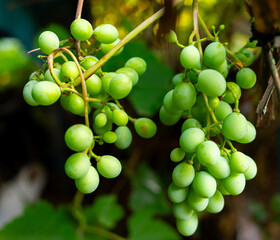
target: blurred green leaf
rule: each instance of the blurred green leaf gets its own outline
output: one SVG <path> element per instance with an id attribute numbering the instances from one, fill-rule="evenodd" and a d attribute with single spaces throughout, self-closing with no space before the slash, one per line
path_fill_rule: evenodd
<path id="1" fill-rule="evenodd" d="M 260 223 L 264 223 L 267 220 L 268 216 L 268 212 L 266 208 L 263 203 L 255 201 L 251 201 L 249 206 L 252 217 L 258 222 Z"/>
<path id="2" fill-rule="evenodd" d="M 76 227 L 71 220 L 71 216 L 66 208 L 62 207 L 55 209 L 48 203 L 44 201 L 40 201 L 34 205 L 28 206 L 25 210 L 23 215 L 15 219 L 10 223 L 5 226 L 0 232 L 0 239 L 3 240 L 69 240 L 77 240 Z"/>
<path id="3" fill-rule="evenodd" d="M 122 207 L 118 204 L 117 203 L 117 196 L 115 195 L 102 195 L 97 198 L 92 205 L 85 207 L 85 213 L 87 220 L 90 226 L 92 224 L 101 226 L 107 229 L 113 229 L 117 223 L 124 215 L 124 211 Z"/>

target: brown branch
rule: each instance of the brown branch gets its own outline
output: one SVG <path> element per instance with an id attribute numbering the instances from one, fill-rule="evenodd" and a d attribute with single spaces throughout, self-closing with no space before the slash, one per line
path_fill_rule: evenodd
<path id="1" fill-rule="evenodd" d="M 76 13 L 75 19 L 77 19 L 81 18 L 81 16 L 83 5 L 84 0 L 79 0 L 78 3 Z M 79 61 L 80 60 L 82 60 L 81 52 L 80 47 L 80 40 L 76 40 L 76 49 Z"/>

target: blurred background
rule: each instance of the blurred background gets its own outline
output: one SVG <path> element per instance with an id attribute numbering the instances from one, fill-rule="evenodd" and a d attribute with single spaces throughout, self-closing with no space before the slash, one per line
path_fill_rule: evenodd
<path id="1" fill-rule="evenodd" d="M 40 67 L 42 61 L 37 58 L 38 53 L 26 54 L 37 46 L 37 38 L 42 31 L 50 30 L 56 33 L 61 41 L 70 37 L 69 27 L 75 16 L 77 1 L 71 0 L 0 0 L 0 137 L 1 141 L 0 182 L 0 239 L 112 239 L 93 234 L 91 238 L 85 235 L 75 238 L 77 227 L 73 219 L 63 212 L 72 203 L 76 190 L 73 181 L 67 177 L 64 171 L 64 164 L 71 152 L 64 143 L 64 133 L 69 126 L 76 123 L 82 123 L 83 119 L 63 110 L 59 103 L 46 107 L 40 106 L 32 107 L 25 103 L 22 94 L 22 90 L 31 73 Z M 102 178 L 98 190 L 84 198 L 87 214 L 97 216 L 91 219 L 92 223 L 133 240 L 172 240 L 183 239 L 175 230 L 175 219 L 171 213 L 171 204 L 167 198 L 167 188 L 171 181 L 171 174 L 175 164 L 169 160 L 170 151 L 178 146 L 178 142 L 182 120 L 174 126 L 167 127 L 160 123 L 158 114 L 164 95 L 172 88 L 171 79 L 175 74 L 183 71 L 179 61 L 180 49 L 176 46 L 165 42 L 163 35 L 171 29 L 175 30 L 181 43 L 187 44 L 188 37 L 192 30 L 191 0 L 187 0 L 175 8 L 169 8 L 170 2 L 166 1 L 166 15 L 143 32 L 134 40 L 126 45 L 122 54 L 113 58 L 103 67 L 103 71 L 114 71 L 123 66 L 126 60 L 134 56 L 143 57 L 147 63 L 147 71 L 140 79 L 127 100 L 120 100 L 131 117 L 148 116 L 157 123 L 158 131 L 154 138 L 145 140 L 136 135 L 131 124 L 133 136 L 132 144 L 127 150 L 121 151 L 113 145 L 106 144 L 96 147 L 96 153 L 114 155 L 122 161 L 123 171 L 117 179 L 109 180 Z M 188 239 L 238 239 L 243 240 L 280 239 L 280 213 L 279 176 L 280 171 L 279 156 L 279 105 L 276 94 L 261 128 L 257 129 L 257 138 L 253 143 L 245 145 L 234 144 L 240 150 L 252 157 L 258 165 L 258 173 L 255 179 L 248 181 L 245 190 L 241 195 L 225 197 L 225 209 L 219 214 L 201 213 L 198 232 Z M 103 23 L 111 23 L 117 27 L 122 38 L 139 24 L 163 6 L 163 0 L 85 0 L 82 17 L 90 21 L 94 27 Z M 200 0 L 199 10 L 208 27 L 223 25 L 227 26 L 220 36 L 221 42 L 228 42 L 229 48 L 235 51 L 242 47 L 252 35 L 250 16 L 252 8 L 242 0 Z M 256 107 L 266 87 L 269 75 L 260 47 L 254 50 L 256 58 L 252 66 L 258 77 L 258 83 L 253 89 L 244 91 L 240 103 L 241 112 L 253 123 L 257 123 Z M 28 208 L 25 213 L 32 224 L 24 218 L 12 219 L 22 214 L 26 205 L 34 203 L 40 199 L 44 201 Z M 48 235 L 54 224 L 57 236 Z M 265 24 L 269 14 L 265 11 L 259 18 L 263 17 Z M 234 79 L 236 72 L 232 71 L 228 77 Z M 275 120 L 271 120 L 273 107 Z M 40 237 L 40 233 L 44 233 L 46 237 Z M 65 227 L 58 227 L 63 222 Z M 53 219 L 47 213 L 52 213 Z M 43 224 L 45 229 L 39 229 Z"/>

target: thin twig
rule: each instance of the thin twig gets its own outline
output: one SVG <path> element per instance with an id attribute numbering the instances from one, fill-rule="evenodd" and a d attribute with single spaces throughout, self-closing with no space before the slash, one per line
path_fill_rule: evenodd
<path id="1" fill-rule="evenodd" d="M 81 18 L 81 16 L 83 5 L 84 0 L 79 0 L 78 3 L 76 13 L 75 19 L 77 19 Z M 78 40 L 76 40 L 76 49 L 79 61 L 80 60 L 82 60 L 80 46 L 80 41 Z"/>

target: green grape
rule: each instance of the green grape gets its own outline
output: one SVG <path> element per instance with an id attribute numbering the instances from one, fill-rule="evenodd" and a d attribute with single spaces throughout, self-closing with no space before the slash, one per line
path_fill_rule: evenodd
<path id="1" fill-rule="evenodd" d="M 92 166 L 90 166 L 88 171 L 85 176 L 81 177 L 83 178 L 75 179 L 75 184 L 77 188 L 80 192 L 84 194 L 88 194 L 94 192 L 98 186 L 99 184 L 99 177 L 98 173 L 94 167 Z"/>
<path id="2" fill-rule="evenodd" d="M 215 165 L 219 160 L 220 158 L 220 150 L 216 143 L 210 140 L 208 140 L 203 142 L 198 146 L 197 151 L 197 157 L 200 163 L 205 166 L 207 167 Z"/>
<path id="3" fill-rule="evenodd" d="M 217 181 L 217 190 L 218 190 L 224 195 L 230 195 L 230 193 L 226 191 L 223 185 L 222 181 Z"/>
<path id="4" fill-rule="evenodd" d="M 193 181 L 195 175 L 195 171 L 193 166 L 187 163 L 183 162 L 182 162 L 175 167 L 172 173 L 172 178 L 174 183 L 177 187 L 181 187 L 181 188 L 189 186 Z"/>
<path id="5" fill-rule="evenodd" d="M 44 75 L 44 79 L 45 81 L 49 81 L 55 83 L 56 83 L 50 72 L 49 68 L 45 73 Z M 60 77 L 60 70 L 55 68 L 53 69 L 54 71 L 54 73 L 59 80 Z"/>
<path id="6" fill-rule="evenodd" d="M 225 92 L 226 88 L 226 82 L 223 76 L 218 72 L 214 70 L 210 69 L 205 69 L 207 70 L 204 70 L 199 73 L 197 81 L 198 81 L 197 86 L 200 90 L 208 96 L 211 97 L 216 97 L 220 96 Z"/>
<path id="7" fill-rule="evenodd" d="M 225 61 L 226 57 L 226 51 L 223 45 L 219 42 L 212 42 L 205 48 L 204 53 L 204 62 L 208 67 L 215 68 L 219 66 Z"/>
<path id="8" fill-rule="evenodd" d="M 38 78 L 38 74 L 40 74 L 36 71 L 35 71 L 31 73 L 29 77 L 29 81 L 33 80 L 37 80 Z"/>
<path id="9" fill-rule="evenodd" d="M 256 75 L 253 70 L 252 70 L 249 68 L 243 68 L 237 72 L 236 78 L 236 82 L 241 88 L 245 89 L 249 89 L 253 87 L 255 85 L 256 81 Z"/>
<path id="10" fill-rule="evenodd" d="M 191 108 L 191 113 L 194 118 L 203 123 L 204 122 L 206 121 L 207 117 L 207 111 L 205 107 L 206 106 L 204 106 L 197 104 L 197 105 Z"/>
<path id="11" fill-rule="evenodd" d="M 68 103 L 70 95 L 66 94 L 62 94 L 60 98 L 60 103 L 63 109 L 66 109 L 64 110 L 69 111 Z"/>
<path id="12" fill-rule="evenodd" d="M 183 73 L 179 73 L 174 76 L 173 77 L 171 81 L 173 86 L 174 87 L 183 82 L 184 78 L 185 78 L 185 74 Z"/>
<path id="13" fill-rule="evenodd" d="M 216 118 L 220 121 L 223 121 L 228 115 L 232 113 L 232 109 L 230 105 L 227 103 L 223 101 L 220 101 L 219 105 L 215 108 L 215 114 Z"/>
<path id="14" fill-rule="evenodd" d="M 185 152 L 180 148 L 176 148 L 172 150 L 170 154 L 170 157 L 171 161 L 176 162 L 180 162 L 185 156 Z"/>
<path id="15" fill-rule="evenodd" d="M 247 169 L 244 173 L 245 178 L 246 180 L 250 180 L 254 178 L 256 176 L 257 172 L 257 166 L 254 160 L 248 156 L 247 155 L 247 159 L 249 163 L 249 167 Z"/>
<path id="16" fill-rule="evenodd" d="M 94 121 L 94 123 L 97 128 L 101 128 L 105 126 L 107 122 L 107 117 L 105 113 L 101 112 L 102 113 L 99 113 L 95 116 Z"/>
<path id="17" fill-rule="evenodd" d="M 185 120 L 182 125 L 181 129 L 181 133 L 182 133 L 186 130 L 190 128 L 202 128 L 202 127 L 199 121 L 194 118 L 190 118 L 186 120 Z"/>
<path id="18" fill-rule="evenodd" d="M 98 42 L 109 44 L 113 42 L 117 39 L 119 35 L 118 31 L 115 26 L 114 26 L 110 24 L 101 24 L 94 29 L 93 34 L 97 41 L 100 41 Z"/>
<path id="19" fill-rule="evenodd" d="M 98 58 L 97 58 L 94 56 L 88 55 L 87 57 L 86 55 L 80 63 L 81 67 L 82 67 L 86 70 L 87 70 L 93 66 L 99 61 Z M 99 68 L 96 72 L 96 74 L 99 74 L 101 72 L 101 68 Z"/>
<path id="20" fill-rule="evenodd" d="M 227 85 L 228 90 L 224 97 L 223 96 L 223 101 L 227 102 L 227 103 L 231 104 L 235 103 L 236 100 L 234 96 L 239 100 L 241 96 L 241 90 L 240 88 L 236 83 L 232 82 L 228 82 Z"/>
<path id="21" fill-rule="evenodd" d="M 50 31 L 45 31 L 41 33 L 38 39 L 38 45 L 42 52 L 48 55 L 54 50 L 58 48 L 59 48 L 59 39 L 55 33 Z"/>
<path id="22" fill-rule="evenodd" d="M 67 129 L 67 130 L 65 134 L 65 141 L 67 146 L 72 150 L 77 152 L 81 152 L 85 150 L 89 147 L 90 147 L 93 141 L 93 134 L 90 128 L 85 125 L 81 124 L 76 124 Z"/>
<path id="23" fill-rule="evenodd" d="M 192 69 L 196 67 L 199 64 L 200 60 L 200 55 L 198 49 L 194 46 L 191 45 L 186 47 L 181 51 L 180 57 L 180 61 L 182 66 L 186 69 Z"/>
<path id="24" fill-rule="evenodd" d="M 67 103 L 68 110 L 74 114 L 76 114 L 78 115 L 83 113 L 84 112 L 84 108 L 85 106 L 83 98 L 78 95 L 74 93 L 73 93 L 69 95 L 68 100 L 68 105 Z"/>
<path id="25" fill-rule="evenodd" d="M 45 106 L 50 105 L 54 103 L 58 100 L 61 95 L 61 92 L 59 86 L 54 83 L 46 81 L 40 81 L 42 82 L 35 83 L 32 88 L 32 97 L 36 103 L 37 102 L 39 105 L 43 105 Z"/>
<path id="26" fill-rule="evenodd" d="M 248 125 L 248 129 L 244 136 L 241 138 L 237 140 L 237 142 L 245 144 L 248 143 L 252 142 L 255 139 L 256 135 L 256 130 L 254 126 L 251 122 L 247 121 Z"/>
<path id="27" fill-rule="evenodd" d="M 131 58 L 125 63 L 125 67 L 128 67 L 134 69 L 138 74 L 140 76 L 146 71 L 147 65 L 144 59 L 143 59 L 139 57 L 133 57 Z"/>
<path id="28" fill-rule="evenodd" d="M 201 197 L 197 194 L 195 192 L 193 189 L 190 189 L 190 190 L 187 197 L 187 201 L 190 207 L 194 209 L 195 211 L 200 212 L 206 209 L 207 206 L 209 201 L 209 198 L 205 198 Z"/>
<path id="29" fill-rule="evenodd" d="M 112 144 L 110 143 L 114 143 L 116 142 L 118 137 L 116 133 L 111 131 L 107 131 L 109 132 L 104 133 L 103 138 L 104 142 L 108 143 Z"/>
<path id="30" fill-rule="evenodd" d="M 63 63 L 60 70 L 60 79 L 66 82 L 70 80 L 72 80 L 79 76 L 79 71 L 74 61 L 68 61 L 64 63 Z"/>
<path id="31" fill-rule="evenodd" d="M 243 66 L 249 66 L 253 63 L 254 59 L 254 57 L 255 57 L 253 52 L 251 50 L 247 49 L 243 49 L 240 53 L 237 54 L 237 56 L 241 62 L 242 62 Z"/>
<path id="32" fill-rule="evenodd" d="M 78 179 L 86 175 L 89 170 L 90 166 L 90 160 L 88 156 L 86 154 L 82 153 L 75 153 L 69 157 L 65 163 L 65 171 L 68 177 L 72 178 L 73 179 Z"/>
<path id="33" fill-rule="evenodd" d="M 216 213 L 221 212 L 224 207 L 224 198 L 220 191 L 218 190 L 217 189 L 215 193 L 210 199 L 209 197 L 209 202 L 206 208 L 206 212 L 207 211 L 211 213 Z"/>
<path id="34" fill-rule="evenodd" d="M 118 109 L 115 108 L 112 112 L 112 119 L 113 123 L 114 123 L 119 126 L 123 126 L 127 125 L 128 121 L 128 116 L 126 112 L 124 110 Z"/>
<path id="35" fill-rule="evenodd" d="M 193 214 L 190 218 L 184 220 L 180 219 L 177 219 L 176 222 L 176 226 L 178 230 L 178 232 L 184 236 L 189 236 L 193 235 L 196 230 L 198 226 L 198 218 L 196 213 L 194 211 Z"/>
<path id="36" fill-rule="evenodd" d="M 192 70 L 190 70 L 188 74 L 188 76 L 190 80 L 193 84 L 196 84 L 197 83 L 197 79 L 198 75 L 196 71 Z M 196 68 L 199 69 L 201 68 Z"/>
<path id="37" fill-rule="evenodd" d="M 208 166 L 207 169 L 211 175 L 217 179 L 223 179 L 229 176 L 230 172 L 230 167 L 227 159 L 221 156 L 220 156 L 218 162 L 214 165 L 212 166 Z"/>
<path id="38" fill-rule="evenodd" d="M 179 203 L 175 203 L 172 208 L 172 211 L 176 219 L 179 219 L 183 220 L 188 219 L 193 215 L 194 211 L 187 203 L 186 201 Z"/>
<path id="39" fill-rule="evenodd" d="M 113 98 L 117 99 L 121 99 L 127 97 L 130 92 L 132 88 L 132 82 L 130 79 L 130 78 L 123 74 L 117 74 L 116 76 L 111 79 L 109 86 L 109 93 Z"/>
<path id="40" fill-rule="evenodd" d="M 163 105 L 160 109 L 159 116 L 160 121 L 165 125 L 170 126 L 176 124 L 180 119 L 181 118 L 181 114 L 172 114 L 166 111 L 164 106 Z"/>
<path id="41" fill-rule="evenodd" d="M 109 92 L 109 86 L 111 81 L 113 77 L 117 76 L 117 73 L 113 72 L 109 72 L 107 73 L 104 75 L 103 75 L 101 79 L 102 81 L 103 90 L 107 93 Z"/>
<path id="42" fill-rule="evenodd" d="M 222 124 L 219 124 L 219 127 L 217 126 L 212 127 L 210 130 L 210 137 L 214 137 L 218 135 L 221 131 L 220 129 L 222 126 Z"/>
<path id="43" fill-rule="evenodd" d="M 170 90 L 165 96 L 163 100 L 163 105 L 165 110 L 170 114 L 180 115 L 182 114 L 182 110 L 180 110 L 174 105 L 173 98 L 173 94 L 174 90 Z"/>
<path id="44" fill-rule="evenodd" d="M 86 80 L 86 85 L 87 91 L 90 95 L 94 96 L 98 94 L 102 91 L 102 83 L 101 79 L 96 75 L 94 74 Z"/>
<path id="45" fill-rule="evenodd" d="M 36 81 L 38 80 L 32 80 L 28 81 L 25 85 L 23 89 L 23 97 L 26 102 L 30 105 L 32 106 L 36 106 L 39 104 L 33 99 L 32 94 L 32 90 L 34 86 L 35 85 L 40 82 Z"/>
<path id="46" fill-rule="evenodd" d="M 176 108 L 177 108 L 183 111 L 190 109 L 195 104 L 196 98 L 196 91 L 192 83 L 188 82 L 182 82 L 175 87 L 173 93 L 173 102 Z"/>
<path id="47" fill-rule="evenodd" d="M 120 126 L 115 130 L 116 136 L 117 134 L 117 139 L 115 143 L 115 146 L 121 150 L 126 149 L 131 145 L 132 139 L 132 134 L 130 130 L 127 126 Z"/>
<path id="48" fill-rule="evenodd" d="M 213 196 L 216 190 L 217 184 L 216 185 L 216 181 L 208 172 L 204 171 L 201 171 L 196 174 L 192 185 L 193 189 L 196 193 L 198 195 L 201 197 L 205 198 L 209 198 Z"/>
<path id="49" fill-rule="evenodd" d="M 208 100 L 208 104 L 209 104 L 211 108 L 216 109 L 218 106 L 220 102 L 220 99 L 217 97 L 209 97 Z"/>
<path id="50" fill-rule="evenodd" d="M 113 126 L 112 123 L 113 122 L 107 119 L 107 122 L 105 126 L 98 128 L 100 127 L 97 127 L 93 122 L 93 128 L 94 132 L 98 135 L 104 135 L 107 131 L 111 131 Z"/>
<path id="51" fill-rule="evenodd" d="M 128 67 L 124 67 L 119 69 L 115 72 L 117 73 L 120 74 L 123 74 L 130 78 L 131 81 L 133 86 L 134 86 L 138 83 L 139 77 L 137 73 L 134 69 Z"/>
<path id="52" fill-rule="evenodd" d="M 105 155 L 101 157 L 101 158 L 97 163 L 97 167 L 98 171 L 103 177 L 108 178 L 113 178 L 117 177 L 120 173 L 122 169 L 122 168 L 121 164 L 119 160 L 113 156 L 109 155 Z"/>
<path id="53" fill-rule="evenodd" d="M 246 182 L 245 177 L 243 173 L 238 173 L 232 172 L 228 177 L 222 180 L 222 183 L 225 190 L 230 194 L 234 195 L 238 195 L 244 190 Z"/>
<path id="54" fill-rule="evenodd" d="M 197 128 L 190 128 L 186 130 L 181 134 L 179 141 L 180 146 L 184 151 L 188 153 L 192 153 L 196 151 L 199 145 L 204 141 L 205 135 L 205 134 L 201 129 Z"/>
<path id="55" fill-rule="evenodd" d="M 78 18 L 73 21 L 70 26 L 70 31 L 73 37 L 78 40 L 82 41 L 86 41 L 87 40 L 91 37 L 93 33 L 93 29 L 91 23 L 84 19 Z"/>
<path id="56" fill-rule="evenodd" d="M 118 39 L 117 39 L 113 42 L 108 44 L 104 43 L 101 43 L 100 47 L 102 52 L 105 54 L 107 53 L 118 44 L 120 44 L 118 43 L 122 40 Z M 115 53 L 114 56 L 116 56 L 122 53 L 124 47 L 123 47 Z"/>
<path id="57" fill-rule="evenodd" d="M 222 74 L 225 79 L 228 75 L 228 71 L 229 73 L 228 67 L 227 60 L 223 60 L 225 61 L 220 65 L 216 67 L 212 68 Z"/>
<path id="58" fill-rule="evenodd" d="M 169 32 L 164 35 L 165 40 L 170 43 L 176 43 L 178 41 L 176 33 L 172 30 L 169 31 Z"/>
<path id="59" fill-rule="evenodd" d="M 249 166 L 249 162 L 247 156 L 241 152 L 237 151 L 231 154 L 229 164 L 232 171 L 234 171 L 238 173 L 243 173 L 247 170 Z"/>
<path id="60" fill-rule="evenodd" d="M 151 138 L 156 134 L 157 128 L 156 124 L 150 119 L 148 118 L 143 117 L 135 120 L 134 125 L 135 130 L 139 136 L 143 137 L 144 138 Z"/>
<path id="61" fill-rule="evenodd" d="M 231 140 L 237 140 L 243 138 L 246 133 L 248 129 L 248 124 L 246 119 L 241 113 L 233 112 L 234 113 L 230 113 L 224 120 L 224 121 L 222 125 L 222 129 L 224 136 Z"/>
<path id="62" fill-rule="evenodd" d="M 181 188 L 177 187 L 173 182 L 169 185 L 168 190 L 168 196 L 169 200 L 173 202 L 174 203 L 178 203 L 182 202 L 186 199 L 188 192 L 188 187 Z"/>

